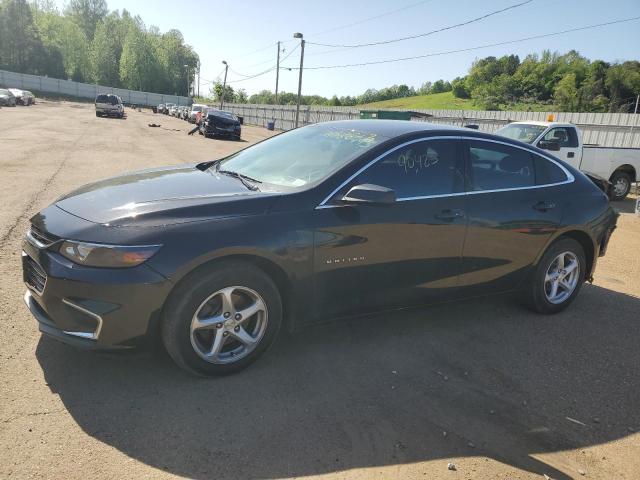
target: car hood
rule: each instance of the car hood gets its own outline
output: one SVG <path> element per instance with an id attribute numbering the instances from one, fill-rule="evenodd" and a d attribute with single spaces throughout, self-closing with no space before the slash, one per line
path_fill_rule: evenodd
<path id="1" fill-rule="evenodd" d="M 191 165 L 141 171 L 111 178 L 84 186 L 58 199 L 55 205 L 66 212 L 88 221 L 113 226 L 155 226 L 233 216 L 262 214 L 269 208 L 279 193 L 275 191 L 251 191 L 236 178 L 219 174 L 213 169 L 203 171 Z"/>

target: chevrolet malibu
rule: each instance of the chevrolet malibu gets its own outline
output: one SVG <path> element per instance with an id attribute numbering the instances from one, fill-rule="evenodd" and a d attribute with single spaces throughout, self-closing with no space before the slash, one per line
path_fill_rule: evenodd
<path id="1" fill-rule="evenodd" d="M 158 336 L 175 362 L 186 370 L 203 375 L 226 374 L 243 368 L 263 354 L 282 327 L 291 330 L 321 321 L 391 309 L 407 308 L 479 295 L 517 292 L 529 308 L 546 315 L 559 312 L 574 300 L 584 282 L 592 280 L 598 257 L 603 255 L 617 219 L 605 195 L 578 170 L 534 146 L 480 132 L 415 122 L 365 120 L 321 123 L 287 132 L 215 161 L 142 171 L 83 186 L 63 197 L 33 217 L 23 247 L 22 262 L 27 291 L 24 298 L 42 333 L 72 345 L 94 349 L 130 349 Z"/>

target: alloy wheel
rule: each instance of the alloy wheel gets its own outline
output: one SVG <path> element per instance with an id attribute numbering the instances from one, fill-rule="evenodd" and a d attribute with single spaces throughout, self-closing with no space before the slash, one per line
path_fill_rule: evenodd
<path id="1" fill-rule="evenodd" d="M 580 265 L 577 257 L 573 252 L 567 251 L 556 256 L 549 266 L 546 273 L 544 283 L 544 288 L 546 299 L 553 304 L 560 304 L 567 300 L 575 290 L 580 278 Z"/>
<path id="2" fill-rule="evenodd" d="M 621 197 L 626 194 L 630 186 L 630 185 L 628 181 L 625 177 L 622 176 L 617 178 L 613 186 L 613 189 L 616 196 Z"/>
<path id="3" fill-rule="evenodd" d="M 218 364 L 226 364 L 233 363 L 249 355 L 257 346 L 263 337 L 267 328 L 268 316 L 266 303 L 256 291 L 244 286 L 230 286 L 217 291 L 208 297 L 200 304 L 192 318 L 190 326 L 190 339 L 195 352 L 203 359 L 208 362 Z"/>

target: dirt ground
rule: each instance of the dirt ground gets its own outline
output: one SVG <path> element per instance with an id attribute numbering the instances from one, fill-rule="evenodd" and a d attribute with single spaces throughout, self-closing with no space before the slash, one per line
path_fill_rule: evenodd
<path id="1" fill-rule="evenodd" d="M 152 353 L 102 354 L 79 351 L 39 336 L 36 323 L 24 305 L 19 246 L 31 216 L 69 190 L 87 182 L 134 169 L 211 159 L 248 144 L 186 136 L 189 125 L 181 120 L 128 109 L 126 120 L 95 118 L 91 104 L 41 103 L 34 106 L 0 109 L 0 171 L 3 178 L 0 209 L 0 387 L 0 478 L 155 478 L 176 476 L 219 479 L 304 477 L 354 479 L 541 479 L 545 474 L 552 478 L 640 479 L 640 219 L 632 215 L 632 199 L 617 205 L 623 212 L 606 257 L 600 260 L 594 285 L 586 285 L 574 304 L 564 313 L 546 318 L 526 311 L 511 297 L 484 299 L 327 325 L 280 337 L 272 349 L 248 370 L 233 376 L 210 380 L 193 378 L 180 371 L 164 356 Z M 268 135 L 266 129 L 244 126 L 243 139 L 252 143 Z"/>

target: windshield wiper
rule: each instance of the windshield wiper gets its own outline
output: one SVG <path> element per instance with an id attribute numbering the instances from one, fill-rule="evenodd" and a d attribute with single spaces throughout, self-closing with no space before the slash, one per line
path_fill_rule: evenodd
<path id="1" fill-rule="evenodd" d="M 225 174 L 226 175 L 231 176 L 240 180 L 246 188 L 247 187 L 249 190 L 256 191 L 260 189 L 253 183 L 262 183 L 262 182 L 246 175 L 233 171 L 228 170 L 224 170 L 216 169 L 217 173 Z"/>

